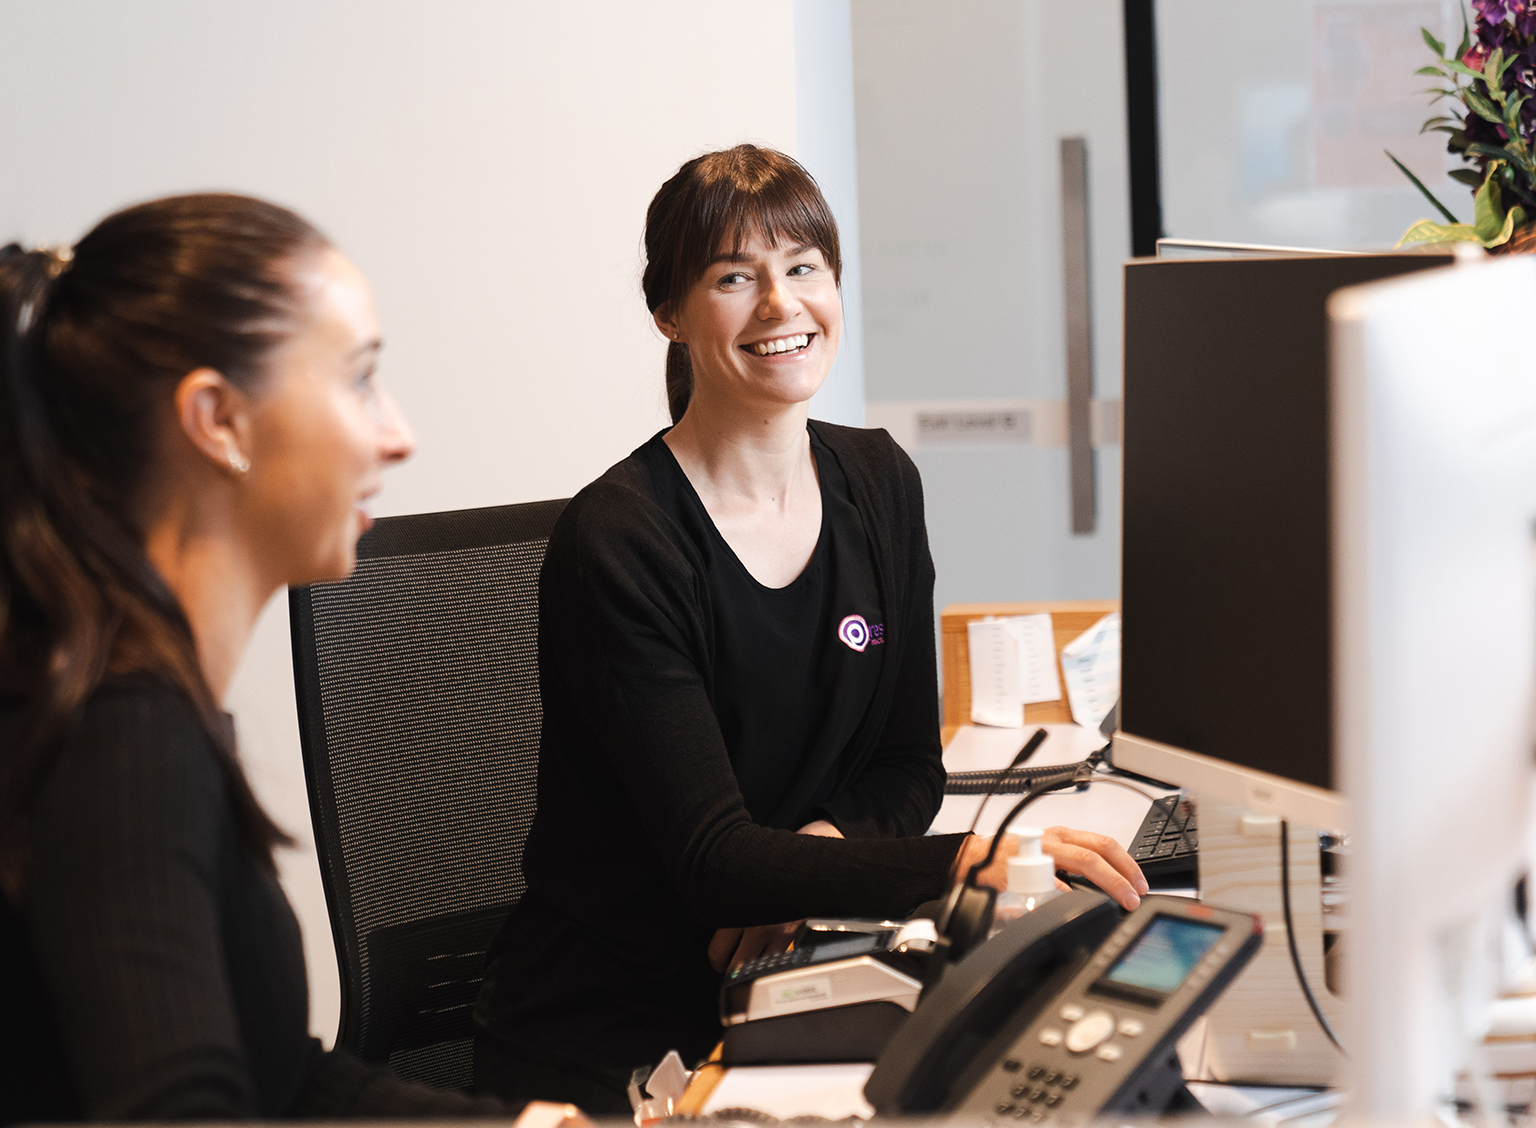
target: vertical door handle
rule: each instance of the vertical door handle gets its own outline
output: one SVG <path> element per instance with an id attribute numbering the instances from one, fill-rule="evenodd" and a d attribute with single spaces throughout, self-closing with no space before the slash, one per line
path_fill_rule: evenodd
<path id="1" fill-rule="evenodd" d="M 1063 275 L 1066 339 L 1068 434 L 1072 528 L 1074 534 L 1093 533 L 1096 527 L 1096 487 L 1091 424 L 1092 377 L 1092 354 L 1089 255 L 1087 150 L 1085 137 L 1070 137 L 1061 139 Z"/>

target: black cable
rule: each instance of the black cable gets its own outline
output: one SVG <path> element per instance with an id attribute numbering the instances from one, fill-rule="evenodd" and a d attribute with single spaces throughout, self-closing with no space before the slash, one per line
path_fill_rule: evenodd
<path id="1" fill-rule="evenodd" d="M 1097 762 L 1090 759 L 1075 764 L 1061 765 L 1043 765 L 1031 767 L 1016 767 L 1004 770 L 1001 778 L 998 770 L 980 770 L 947 773 L 944 795 L 987 795 L 1021 794 L 1026 791 L 1031 780 L 1044 776 L 1053 775 L 1070 767 L 1074 768 L 1080 765 L 1092 766 Z"/>
<path id="2" fill-rule="evenodd" d="M 1281 884 L 1283 915 L 1291 961 L 1300 988 L 1316 1020 L 1327 1037 L 1338 1050 L 1348 1056 L 1346 1051 L 1319 1005 L 1309 985 L 1302 967 L 1296 942 L 1291 908 L 1288 842 L 1288 822 L 1281 819 Z"/>
<path id="3" fill-rule="evenodd" d="M 1030 759 L 1049 736 L 1048 730 L 1041 726 L 1021 748 L 1007 767 L 1000 771 L 981 773 L 956 773 L 962 775 L 969 776 L 981 774 L 988 776 L 990 780 L 968 831 L 967 835 L 973 833 L 988 800 L 1004 785 L 1004 781 L 1023 764 Z M 1024 774 L 1030 778 L 1041 772 L 1042 768 L 1024 769 Z M 946 783 L 946 794 L 950 792 Z"/>
<path id="4" fill-rule="evenodd" d="M 989 783 L 966 834 L 968 839 L 974 832 L 986 803 L 1003 784 L 1009 775 L 1030 759 L 1049 736 L 1048 730 L 1042 725 L 1026 742 L 1005 769 L 988 775 L 993 777 Z M 936 923 L 941 939 L 947 936 L 947 930 L 963 889 L 969 884 L 958 872 L 963 851 L 956 856 L 952 872 L 952 885 L 939 919 Z M 1033 785 L 1034 774 L 1042 770 L 1038 769 L 1024 769 Z M 996 849 L 994 836 L 993 852 Z"/>

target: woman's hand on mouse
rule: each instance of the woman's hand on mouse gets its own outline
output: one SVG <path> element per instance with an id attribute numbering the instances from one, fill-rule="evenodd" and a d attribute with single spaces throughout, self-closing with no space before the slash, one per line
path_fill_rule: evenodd
<path id="1" fill-rule="evenodd" d="M 786 951 L 802 920 L 780 924 L 742 928 L 717 929 L 708 946 L 707 953 L 711 967 L 718 972 L 732 971 L 760 955 Z M 801 828 L 797 833 L 825 837 L 844 838 L 836 826 L 826 820 L 817 820 Z"/>
<path id="2" fill-rule="evenodd" d="M 1087 878 L 1129 911 L 1139 906 L 1141 896 L 1149 893 L 1149 886 L 1139 867 L 1119 843 L 1105 835 L 1058 826 L 1046 829 L 1042 837 L 1042 850 L 1052 857 L 1058 869 Z M 993 861 L 979 876 L 980 883 L 1003 891 L 1007 884 L 1006 861 L 1017 853 L 1018 838 L 1006 834 Z M 961 850 L 959 875 L 963 876 L 971 867 L 984 859 L 993 840 L 973 835 L 968 838 Z M 1058 888 L 1069 888 L 1058 879 Z"/>

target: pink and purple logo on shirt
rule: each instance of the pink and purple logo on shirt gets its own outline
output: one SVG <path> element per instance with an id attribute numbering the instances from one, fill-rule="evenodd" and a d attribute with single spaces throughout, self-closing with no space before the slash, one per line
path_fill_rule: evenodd
<path id="1" fill-rule="evenodd" d="M 840 640 L 856 652 L 864 652 L 869 645 L 881 645 L 884 641 L 883 624 L 870 625 L 862 615 L 852 614 L 845 617 L 839 625 L 837 634 Z"/>

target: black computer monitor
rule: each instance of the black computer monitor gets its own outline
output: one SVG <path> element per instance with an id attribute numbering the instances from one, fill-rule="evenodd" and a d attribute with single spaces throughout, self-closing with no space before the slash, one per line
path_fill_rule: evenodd
<path id="1" fill-rule="evenodd" d="M 1343 287 L 1447 264 L 1442 255 L 1340 255 L 1326 256 L 1133 261 L 1125 266 L 1122 698 L 1114 750 L 1116 765 L 1223 799 L 1320 826 L 1338 825 L 1341 810 L 1331 748 L 1328 354 L 1327 297 Z"/>

